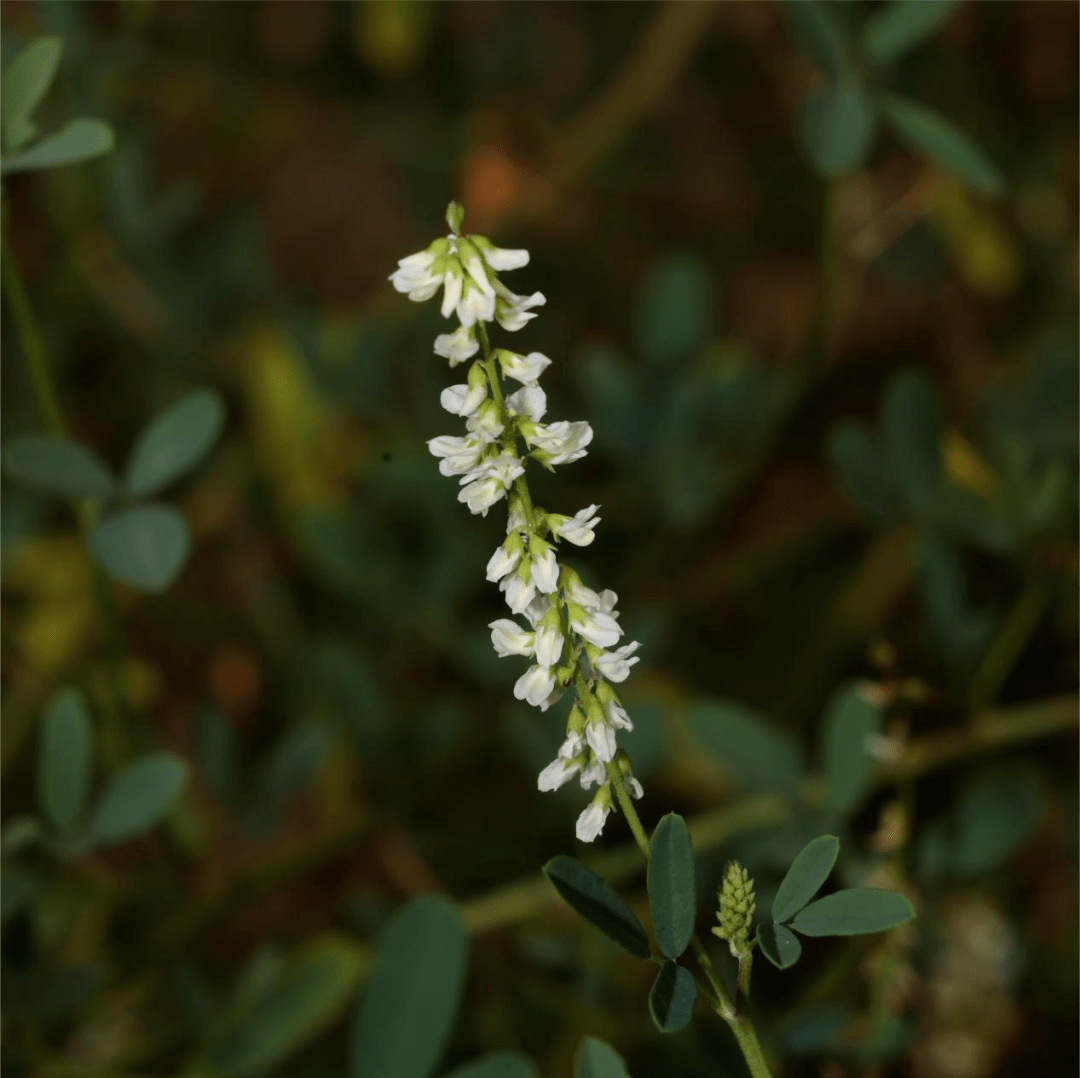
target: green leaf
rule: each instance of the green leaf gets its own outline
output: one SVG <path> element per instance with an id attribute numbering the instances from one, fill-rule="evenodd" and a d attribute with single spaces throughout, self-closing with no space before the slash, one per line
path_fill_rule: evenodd
<path id="1" fill-rule="evenodd" d="M 462 1065 L 450 1072 L 443 1078 L 537 1078 L 539 1072 L 532 1060 L 522 1054 L 511 1052 L 494 1052 Z"/>
<path id="2" fill-rule="evenodd" d="M 886 454 L 891 470 L 903 489 L 911 508 L 918 513 L 928 512 L 943 480 L 942 451 L 943 415 L 940 401 L 927 378 L 918 372 L 908 370 L 895 375 L 888 384 L 882 407 L 882 433 Z"/>
<path id="3" fill-rule="evenodd" d="M 549 881 L 563 899 L 584 918 L 629 952 L 642 959 L 650 957 L 649 940 L 641 922 L 610 885 L 582 863 L 568 856 L 560 855 L 547 862 L 543 870 Z"/>
<path id="4" fill-rule="evenodd" d="M 799 129 L 803 144 L 812 165 L 818 173 L 827 178 L 833 178 L 855 171 L 865 163 L 873 146 L 877 128 L 877 118 L 873 103 L 861 85 L 842 83 L 819 88 L 810 94 L 803 103 L 800 114 Z"/>
<path id="5" fill-rule="evenodd" d="M 773 727 L 764 717 L 739 702 L 726 700 L 705 700 L 692 706 L 686 716 L 687 727 L 727 768 L 734 779 L 748 786 L 772 789 L 790 795 L 795 794 L 802 771 L 801 755 L 797 744 L 789 735 Z"/>
<path id="6" fill-rule="evenodd" d="M 660 1032 L 673 1033 L 681 1030 L 690 1024 L 697 997 L 697 987 L 694 978 L 690 972 L 669 959 L 663 965 L 657 974 L 649 994 L 649 1009 L 653 1020 Z"/>
<path id="7" fill-rule="evenodd" d="M 763 922 L 758 927 L 756 935 L 762 952 L 770 963 L 780 969 L 786 969 L 795 964 L 801 954 L 802 946 L 797 937 L 782 924 Z"/>
<path id="8" fill-rule="evenodd" d="M 91 546 L 96 559 L 113 580 L 150 593 L 163 591 L 176 579 L 183 567 L 190 549 L 190 532 L 182 515 L 172 507 L 160 504 L 145 504 L 124 509 L 98 522 L 91 536 Z"/>
<path id="9" fill-rule="evenodd" d="M 959 6 L 960 0 L 895 0 L 879 9 L 866 21 L 861 38 L 862 52 L 872 65 L 882 65 L 893 61 L 929 37 L 948 20 Z"/>
<path id="10" fill-rule="evenodd" d="M 629 1078 L 625 1063 L 610 1045 L 593 1037 L 584 1037 L 575 1059 L 574 1078 Z"/>
<path id="11" fill-rule="evenodd" d="M 954 843 L 947 870 L 960 876 L 975 877 L 992 870 L 1021 849 L 1031 836 L 1043 812 L 1043 798 L 1040 786 L 1035 776 L 1029 773 L 1003 770 L 988 773 L 965 787 L 954 809 Z"/>
<path id="12" fill-rule="evenodd" d="M 59 831 L 70 831 L 85 815 L 89 798 L 93 764 L 93 730 L 89 713 L 83 695 L 72 688 L 63 688 L 54 693 L 46 702 L 40 735 L 37 783 L 38 801 L 43 815 Z"/>
<path id="13" fill-rule="evenodd" d="M 171 752 L 158 752 L 147 755 L 124 767 L 111 778 L 95 807 L 91 823 L 92 834 L 97 844 L 110 845 L 125 842 L 152 829 L 164 819 L 187 781 L 187 766 L 183 759 Z"/>
<path id="14" fill-rule="evenodd" d="M 865 888 L 855 888 L 836 892 L 812 903 L 801 910 L 794 919 L 791 927 L 806 936 L 833 936 L 875 933 L 899 926 L 916 916 L 909 899 L 893 891 Z"/>
<path id="15" fill-rule="evenodd" d="M 682 252 L 672 254 L 651 266 L 646 276 L 636 311 L 636 338 L 638 348 L 647 361 L 661 367 L 686 358 L 703 344 L 710 328 L 711 312 L 714 302 L 712 284 L 707 266 L 696 256 Z"/>
<path id="16" fill-rule="evenodd" d="M 856 808 L 871 786 L 878 764 L 868 751 L 868 740 L 883 731 L 882 706 L 869 698 L 869 689 L 852 681 L 836 691 L 826 707 L 822 733 L 822 764 L 830 802 L 843 815 Z"/>
<path id="17" fill-rule="evenodd" d="M 467 940 L 457 905 L 441 895 L 427 895 L 409 901 L 389 920 L 357 1015 L 349 1047 L 349 1078 L 429 1078 L 445 1047 L 459 1008 L 467 961 Z"/>
<path id="18" fill-rule="evenodd" d="M 187 394 L 177 402 L 154 418 L 140 434 L 132 450 L 126 467 L 125 484 L 131 494 L 140 497 L 157 493 L 195 466 L 211 448 L 221 433 L 225 418 L 225 406 L 219 394 L 207 389 L 197 389 Z"/>
<path id="19" fill-rule="evenodd" d="M 839 840 L 834 836 L 824 835 L 811 840 L 795 858 L 780 885 L 772 903 L 772 915 L 775 922 L 787 922 L 812 899 L 823 884 L 832 870 L 839 852 Z"/>
<path id="20" fill-rule="evenodd" d="M 876 522 L 887 520 L 894 493 L 890 475 L 877 441 L 861 422 L 849 419 L 840 422 L 830 432 L 827 449 L 828 457 L 844 491 L 859 508 Z"/>
<path id="21" fill-rule="evenodd" d="M 360 974 L 361 960 L 358 945 L 342 937 L 328 937 L 306 945 L 264 990 L 249 999 L 251 1005 L 233 1019 L 194 1070 L 196 1074 L 238 1078 L 277 1067 L 314 1039 L 336 1020 L 349 1002 Z"/>
<path id="22" fill-rule="evenodd" d="M 997 198 L 1004 194 L 1006 186 L 1005 179 L 997 167 L 968 136 L 939 114 L 921 105 L 896 95 L 886 94 L 879 98 L 879 109 L 901 140 L 917 153 L 921 154 L 940 165 L 977 191 L 990 198 Z"/>
<path id="23" fill-rule="evenodd" d="M 86 118 L 77 118 L 71 120 L 57 132 L 43 138 L 22 153 L 7 155 L 2 163 L 2 171 L 4 175 L 20 172 L 66 166 L 82 162 L 102 155 L 111 151 L 114 145 L 114 135 L 110 125 L 98 119 Z"/>
<path id="24" fill-rule="evenodd" d="M 0 81 L 0 123 L 3 129 L 3 144 L 6 151 L 18 150 L 33 137 L 37 129 L 32 120 L 33 113 L 52 85 L 63 49 L 63 42 L 57 37 L 41 37 L 27 44 L 4 69 Z"/>
<path id="25" fill-rule="evenodd" d="M 687 948 L 694 929 L 696 910 L 696 890 L 693 851 L 689 832 L 682 817 L 670 812 L 660 820 L 651 838 L 647 880 L 651 914 L 656 941 L 663 954 L 671 959 L 679 957 Z"/>
<path id="26" fill-rule="evenodd" d="M 853 67 L 849 44 L 844 31 L 830 6 L 817 0 L 782 0 L 782 10 L 785 21 L 794 40 L 824 72 L 836 78 L 850 71 Z"/>
<path id="27" fill-rule="evenodd" d="M 48 493 L 69 498 L 86 497 L 105 498 L 113 493 L 115 482 L 110 469 L 96 454 L 78 442 L 53 434 L 42 433 L 17 436 L 8 440 L 4 452 L 4 468 L 9 476 L 26 485 Z"/>

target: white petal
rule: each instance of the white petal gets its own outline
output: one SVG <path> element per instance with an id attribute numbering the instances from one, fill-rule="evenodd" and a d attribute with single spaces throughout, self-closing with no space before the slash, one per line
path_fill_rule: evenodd
<path id="1" fill-rule="evenodd" d="M 491 268 L 498 272 L 508 271 L 523 267 L 529 263 L 529 252 L 524 249 L 507 249 L 490 246 L 482 252 L 485 260 Z"/>
<path id="2" fill-rule="evenodd" d="M 576 825 L 576 837 L 582 842 L 593 842 L 602 831 L 611 807 L 592 802 L 579 816 Z"/>
<path id="3" fill-rule="evenodd" d="M 533 633 L 524 631 L 517 623 L 509 619 L 498 619 L 489 625 L 492 631 L 491 636 L 493 647 L 500 657 L 507 657 L 513 655 L 531 656 L 533 649 Z"/>
<path id="4" fill-rule="evenodd" d="M 535 655 L 537 663 L 543 667 L 548 668 L 559 662 L 562 654 L 564 639 L 562 634 L 557 628 L 550 626 L 541 626 L 535 633 Z"/>
<path id="5" fill-rule="evenodd" d="M 571 778 L 578 770 L 577 764 L 561 758 L 556 758 L 539 773 L 538 780 L 538 790 L 543 791 L 552 791 L 560 787 Z"/>
<path id="6" fill-rule="evenodd" d="M 559 566 L 554 553 L 550 548 L 533 558 L 532 565 L 532 579 L 540 593 L 551 594 L 557 590 L 558 584 Z"/>
<path id="7" fill-rule="evenodd" d="M 598 759 L 606 763 L 614 758 L 617 746 L 615 732 L 606 722 L 590 722 L 586 727 L 586 740 Z"/>

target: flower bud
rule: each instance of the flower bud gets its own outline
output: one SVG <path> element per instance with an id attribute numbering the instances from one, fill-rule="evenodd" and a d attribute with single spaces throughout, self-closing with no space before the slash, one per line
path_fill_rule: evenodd
<path id="1" fill-rule="evenodd" d="M 756 905 L 753 881 L 744 867 L 733 859 L 725 865 L 722 881 L 718 889 L 718 905 L 717 918 L 720 924 L 711 931 L 720 938 L 728 940 L 732 954 L 737 957 L 748 949 L 754 913 Z"/>

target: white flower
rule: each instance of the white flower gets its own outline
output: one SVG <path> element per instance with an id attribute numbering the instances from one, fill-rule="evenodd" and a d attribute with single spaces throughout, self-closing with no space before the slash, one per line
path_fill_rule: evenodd
<path id="1" fill-rule="evenodd" d="M 459 320 L 464 327 L 468 328 L 479 322 L 490 322 L 494 316 L 495 302 L 495 297 L 482 291 L 470 276 L 464 280 L 461 298 L 457 305 L 457 315 Z"/>
<path id="2" fill-rule="evenodd" d="M 533 352 L 525 356 L 500 349 L 500 358 L 502 370 L 504 375 L 525 385 L 535 385 L 539 377 L 550 364 L 551 360 L 539 352 Z"/>
<path id="3" fill-rule="evenodd" d="M 615 608 L 618 598 L 616 593 L 609 589 L 604 589 L 598 596 L 599 602 L 598 609 L 602 612 L 611 615 L 614 619 L 619 616 L 618 612 Z"/>
<path id="4" fill-rule="evenodd" d="M 495 293 L 483 261 L 480 256 L 475 245 L 469 239 L 456 239 L 454 243 L 461 262 L 469 276 L 481 292 L 485 295 L 494 298 Z"/>
<path id="5" fill-rule="evenodd" d="M 556 683 L 554 687 L 547 697 L 547 698 L 537 705 L 542 712 L 546 712 L 551 707 L 555 705 L 561 699 L 565 692 L 565 686 Z"/>
<path id="6" fill-rule="evenodd" d="M 440 396 L 440 402 L 443 408 L 453 414 L 464 416 L 473 416 L 487 397 L 485 386 L 479 385 L 471 387 L 466 384 L 457 384 L 443 390 Z"/>
<path id="7" fill-rule="evenodd" d="M 576 730 L 569 730 L 563 744 L 558 751 L 558 755 L 565 759 L 572 759 L 580 756 L 585 745 L 584 736 Z"/>
<path id="8" fill-rule="evenodd" d="M 464 475 L 460 482 L 464 484 L 482 478 L 492 478 L 498 480 L 505 487 L 509 487 L 516 478 L 524 473 L 524 468 L 519 459 L 505 452 L 494 457 L 490 457 L 480 461 L 476 468 Z"/>
<path id="9" fill-rule="evenodd" d="M 533 665 L 520 677 L 515 684 L 513 692 L 516 699 L 525 700 L 533 706 L 546 705 L 549 697 L 555 688 L 555 676 L 553 672 L 538 665 Z"/>
<path id="10" fill-rule="evenodd" d="M 523 612 L 528 621 L 534 628 L 540 624 L 550 609 L 550 602 L 545 595 L 537 594 L 529 603 Z"/>
<path id="11" fill-rule="evenodd" d="M 576 825 L 576 837 L 583 842 L 593 842 L 602 831 L 611 809 L 610 805 L 593 800 L 579 816 Z"/>
<path id="12" fill-rule="evenodd" d="M 633 730 L 633 725 L 625 709 L 613 698 L 608 700 L 605 706 L 605 712 L 608 722 L 617 729 Z"/>
<path id="13" fill-rule="evenodd" d="M 532 558 L 532 579 L 540 593 L 549 594 L 555 592 L 558 586 L 559 567 L 553 550 L 549 547 Z"/>
<path id="14" fill-rule="evenodd" d="M 478 238 L 473 238 L 473 242 L 480 251 L 487 264 L 497 272 L 508 271 L 523 267 L 528 264 L 530 256 L 528 251 L 524 249 L 507 249 L 496 247 L 488 241 L 482 241 Z"/>
<path id="15" fill-rule="evenodd" d="M 520 508 L 519 503 L 515 500 L 511 505 L 508 513 L 507 528 L 507 533 L 514 531 L 520 531 L 528 528 L 528 524 Z"/>
<path id="16" fill-rule="evenodd" d="M 615 682 L 623 682 L 629 675 L 630 667 L 639 661 L 638 657 L 630 657 L 640 646 L 640 642 L 632 642 L 617 649 L 613 652 L 605 652 L 595 660 L 594 665 L 597 671 L 610 681 Z"/>
<path id="17" fill-rule="evenodd" d="M 580 764 L 559 756 L 543 769 L 538 776 L 538 790 L 543 791 L 552 791 L 560 787 L 571 778 L 579 770 Z"/>
<path id="18" fill-rule="evenodd" d="M 509 551 L 505 543 L 498 547 L 487 563 L 486 572 L 486 579 L 490 582 L 498 582 L 517 566 L 521 556 L 521 549 L 517 546 Z"/>
<path id="19" fill-rule="evenodd" d="M 519 571 L 504 577 L 500 583 L 500 589 L 504 591 L 507 603 L 512 612 L 516 614 L 525 613 L 535 594 L 535 586 L 529 575 L 522 577 Z"/>
<path id="20" fill-rule="evenodd" d="M 469 359 L 479 351 L 479 345 L 476 339 L 475 332 L 471 327 L 460 326 L 457 330 L 450 334 L 442 334 L 437 337 L 434 344 L 434 350 L 436 354 L 449 360 L 450 366 L 453 367 Z"/>
<path id="21" fill-rule="evenodd" d="M 584 618 L 572 620 L 572 627 L 583 638 L 601 648 L 606 648 L 614 645 L 622 634 L 623 630 L 612 616 L 599 611 L 592 612 L 584 611 Z"/>
<path id="22" fill-rule="evenodd" d="M 542 293 L 536 292 L 527 297 L 516 295 L 496 280 L 495 287 L 499 298 L 495 306 L 495 317 L 504 330 L 513 332 L 521 329 L 537 315 L 532 312 L 532 308 L 544 305 L 546 300 Z"/>
<path id="23" fill-rule="evenodd" d="M 494 406 L 494 402 L 487 401 L 483 403 L 477 413 L 466 420 L 466 428 L 484 444 L 494 441 L 504 431 L 504 426 L 499 417 L 498 409 Z"/>
<path id="24" fill-rule="evenodd" d="M 543 625 L 535 632 L 535 655 L 537 663 L 541 666 L 547 668 L 556 664 L 561 657 L 564 643 L 564 637 L 557 627 Z"/>
<path id="25" fill-rule="evenodd" d="M 436 260 L 436 254 L 428 249 L 405 257 L 398 262 L 399 267 L 389 278 L 395 289 L 408 295 L 410 299 L 419 302 L 429 299 L 437 292 L 442 283 L 442 274 L 431 272 Z"/>
<path id="26" fill-rule="evenodd" d="M 463 274 L 461 266 L 452 260 L 448 265 L 443 278 L 444 286 L 444 292 L 441 307 L 441 313 L 444 318 L 450 317 L 458 306 L 462 296 L 463 284 Z"/>
<path id="27" fill-rule="evenodd" d="M 458 495 L 458 501 L 466 504 L 471 513 L 486 516 L 487 511 L 505 495 L 505 488 L 498 479 L 488 477 L 474 480 L 462 488 Z"/>
<path id="28" fill-rule="evenodd" d="M 629 776 L 625 778 L 625 783 L 632 798 L 637 799 L 642 799 L 644 792 L 641 784 L 634 776 Z"/>
<path id="29" fill-rule="evenodd" d="M 536 423 L 543 416 L 546 410 L 546 394 L 539 386 L 527 386 L 506 397 L 506 405 L 512 414 L 522 415 Z"/>
<path id="30" fill-rule="evenodd" d="M 463 474 L 475 468 L 479 462 L 482 445 L 477 439 L 472 438 L 468 439 L 451 436 L 440 436 L 427 442 L 431 454 L 441 458 L 439 466 L 440 473 L 446 476 Z"/>
<path id="31" fill-rule="evenodd" d="M 593 430 L 586 421 L 558 421 L 544 426 L 538 426 L 528 434 L 527 440 L 532 447 L 548 454 L 548 464 L 557 465 L 574 462 L 586 455 L 586 447 L 592 442 Z"/>
<path id="32" fill-rule="evenodd" d="M 555 527 L 554 531 L 556 535 L 578 546 L 585 546 L 591 543 L 595 537 L 594 529 L 599 522 L 600 518 L 594 515 L 599 506 L 594 504 L 580 511 L 572 517 L 563 517 L 562 522 Z"/>
<path id="33" fill-rule="evenodd" d="M 585 732 L 588 744 L 598 759 L 606 763 L 613 759 L 617 748 L 615 732 L 606 722 L 601 719 L 597 721 L 591 721 L 587 724 Z"/>
<path id="34" fill-rule="evenodd" d="M 607 775 L 604 763 L 597 759 L 593 759 L 592 763 L 582 769 L 579 782 L 582 789 L 588 790 L 593 784 L 605 784 Z"/>
<path id="35" fill-rule="evenodd" d="M 513 655 L 531 656 L 533 652 L 533 633 L 524 631 L 517 623 L 509 619 L 498 619 L 489 625 L 492 631 L 491 637 L 493 646 L 499 657 L 507 657 Z"/>
<path id="36" fill-rule="evenodd" d="M 590 611 L 601 610 L 601 599 L 599 594 L 586 586 L 578 580 L 573 580 L 567 590 L 567 597 L 574 603 Z"/>

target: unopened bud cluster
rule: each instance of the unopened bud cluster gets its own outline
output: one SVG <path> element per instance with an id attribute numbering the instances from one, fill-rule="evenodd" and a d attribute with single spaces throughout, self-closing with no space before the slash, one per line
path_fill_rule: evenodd
<path id="1" fill-rule="evenodd" d="M 718 907 L 717 918 L 720 926 L 711 929 L 715 935 L 728 941 L 732 954 L 737 956 L 748 948 L 755 909 L 755 895 L 753 881 L 744 867 L 736 861 L 729 861 L 725 866 L 722 881 L 718 889 Z"/>
<path id="2" fill-rule="evenodd" d="M 566 737 L 556 757 L 538 776 L 539 790 L 554 790 L 576 775 L 583 789 L 600 786 L 589 805 L 579 816 L 575 833 L 583 842 L 596 839 L 614 805 L 607 766 L 616 760 L 616 731 L 633 727 L 612 684 L 626 680 L 639 643 L 617 644 L 622 636 L 614 591 L 596 592 L 584 585 L 577 573 L 557 559 L 561 541 L 584 547 L 594 540 L 598 506 L 592 504 L 569 517 L 534 505 L 524 476 L 529 459 L 548 469 L 583 458 L 594 434 L 587 421 L 543 423 L 548 399 L 537 381 L 552 361 L 538 352 L 523 355 L 500 348 L 491 351 L 486 326 L 495 321 L 508 332 L 522 329 L 546 301 L 541 292 L 520 296 L 503 286 L 497 274 L 527 265 L 528 251 L 497 248 L 485 236 L 461 235 L 463 208 L 452 202 L 446 214 L 451 233 L 403 260 L 390 279 L 396 289 L 419 303 L 443 291 L 442 316 L 458 318 L 459 328 L 436 338 L 433 350 L 453 367 L 472 360 L 464 382 L 446 388 L 440 397 L 444 409 L 465 419 L 466 436 L 443 435 L 428 442 L 443 475 L 460 477 L 459 501 L 481 516 L 505 497 L 508 507 L 507 536 L 488 561 L 486 576 L 503 591 L 510 611 L 528 621 L 528 628 L 507 617 L 491 623 L 493 645 L 499 656 L 520 655 L 533 661 L 514 686 L 514 696 L 546 711 L 573 685 L 577 697 L 567 722 Z M 624 755 L 618 758 L 619 773 L 633 797 L 643 795 Z M 522 387 L 504 396 L 502 379 L 517 382 Z"/>

